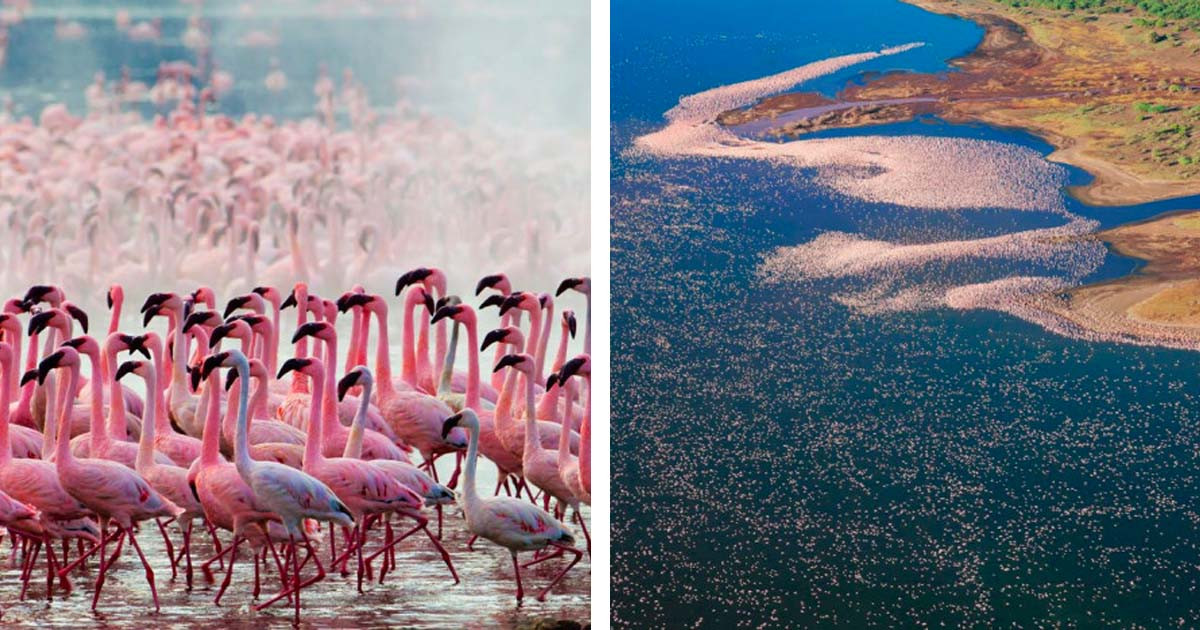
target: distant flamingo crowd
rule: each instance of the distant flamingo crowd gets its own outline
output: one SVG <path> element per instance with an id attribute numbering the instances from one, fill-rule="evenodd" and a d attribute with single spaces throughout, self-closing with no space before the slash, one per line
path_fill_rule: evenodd
<path id="1" fill-rule="evenodd" d="M 355 287 L 331 300 L 319 296 L 303 281 L 286 290 L 259 285 L 229 299 L 220 312 L 214 289 L 151 293 L 140 306 L 144 327 L 165 318 L 165 333 L 119 331 L 126 293 L 119 283 L 108 289 L 109 325 L 104 337 L 88 336 L 89 318 L 60 285 L 37 285 L 5 303 L 0 318 L 0 519 L 19 564 L 22 600 L 45 568 L 45 596 L 72 591 L 71 575 L 96 563 L 92 608 L 100 607 L 105 578 L 128 544 L 141 562 L 156 611 L 159 603 L 154 564 L 193 587 L 193 536 L 209 536 L 215 553 L 195 561 L 205 581 L 221 581 L 213 600 L 218 606 L 226 596 L 240 552 L 248 548 L 254 569 L 253 598 L 257 611 L 284 601 L 299 622 L 302 591 L 332 572 L 357 573 L 357 588 L 394 570 L 399 543 L 415 535 L 435 549 L 455 584 L 459 581 L 451 553 L 442 544 L 443 506 L 458 502 L 472 544 L 480 537 L 510 551 L 518 604 L 524 596 L 521 569 L 558 559 L 564 566 L 536 596 L 542 600 L 584 555 L 566 521 L 575 523 L 591 550 L 582 505 L 590 503 L 590 279 L 583 277 L 564 279 L 553 294 L 515 291 L 506 274 L 491 274 L 478 281 L 474 295 L 488 294 L 479 308 L 499 307 L 501 326 L 480 338 L 475 308 L 448 292 L 446 274 L 437 268 L 417 268 L 394 281 L 402 319 L 400 375 L 392 376 L 387 298 Z M 568 359 L 568 347 L 579 326 L 571 309 L 555 315 L 555 303 L 579 293 L 586 307 L 583 353 Z M 284 333 L 281 314 L 296 308 L 292 357 L 277 365 Z M 477 489 L 476 469 L 481 454 L 500 471 L 495 488 Z M 162 536 L 166 557 L 146 556 L 138 537 Z M 345 353 L 339 353 L 336 319 L 349 313 L 352 323 Z M 447 454 L 455 458 L 454 474 L 443 483 L 434 462 Z M 480 353 L 496 345 L 490 377 L 484 377 Z M 465 335 L 466 370 L 455 367 L 460 335 Z M 372 329 L 375 333 L 374 366 L 367 367 Z M 432 532 L 427 507 L 437 511 L 437 533 Z M 535 554 L 523 565 L 517 558 L 521 551 Z"/>

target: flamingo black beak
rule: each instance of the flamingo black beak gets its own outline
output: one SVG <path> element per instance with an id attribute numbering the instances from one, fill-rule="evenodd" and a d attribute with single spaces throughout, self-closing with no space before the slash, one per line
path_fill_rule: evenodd
<path id="1" fill-rule="evenodd" d="M 209 341 L 209 348 L 216 348 L 219 343 L 233 328 L 231 324 L 222 324 L 222 325 L 215 327 L 211 333 Z"/>
<path id="2" fill-rule="evenodd" d="M 140 366 L 141 362 L 139 361 L 128 361 L 121 364 L 116 373 L 115 378 L 119 382 L 125 375 L 135 371 Z"/>
<path id="3" fill-rule="evenodd" d="M 289 372 L 294 370 L 299 372 L 309 365 L 312 361 L 310 359 L 292 358 L 286 361 L 281 367 L 279 372 L 276 378 L 281 379 Z"/>
<path id="4" fill-rule="evenodd" d="M 484 289 L 492 288 L 503 280 L 504 276 L 500 274 L 494 274 L 492 275 L 487 275 L 479 280 L 475 288 L 475 295 L 478 296 Z"/>
<path id="5" fill-rule="evenodd" d="M 371 295 L 360 293 L 348 293 L 338 298 L 335 303 L 340 313 L 344 313 L 351 308 L 368 304 L 374 299 Z"/>
<path id="6" fill-rule="evenodd" d="M 584 363 L 585 359 L 580 357 L 576 357 L 566 361 L 560 369 L 559 374 L 559 383 L 565 383 L 567 379 L 573 376 L 577 373 Z"/>
<path id="7" fill-rule="evenodd" d="M 503 315 L 507 312 L 521 303 L 523 297 L 519 294 L 513 294 L 506 297 L 500 306 L 500 315 Z"/>
<path id="8" fill-rule="evenodd" d="M 250 300 L 249 296 L 244 295 L 242 296 L 238 296 L 231 299 L 227 302 L 223 315 L 223 317 L 227 318 L 236 310 L 244 307 Z"/>
<path id="9" fill-rule="evenodd" d="M 27 291 L 23 298 L 23 301 L 29 303 L 36 303 L 41 301 L 46 295 L 54 290 L 53 286 L 45 285 L 36 285 L 31 287 Z"/>
<path id="10" fill-rule="evenodd" d="M 503 342 L 508 335 L 508 331 L 504 329 L 497 329 L 487 333 L 481 346 L 480 351 L 486 350 L 491 344 Z"/>
<path id="11" fill-rule="evenodd" d="M 151 310 L 156 310 L 162 303 L 168 299 L 169 295 L 166 293 L 154 293 L 148 296 L 140 308 L 140 312 L 144 313 Z"/>
<path id="12" fill-rule="evenodd" d="M 463 311 L 462 306 L 441 306 L 433 316 L 431 320 L 431 324 L 447 318 L 453 318 Z"/>
<path id="13" fill-rule="evenodd" d="M 107 306 L 110 310 L 114 304 L 111 288 L 106 293 L 106 300 Z"/>
<path id="14" fill-rule="evenodd" d="M 451 416 L 443 422 L 442 431 L 442 438 L 444 439 L 448 436 L 452 429 L 457 426 L 462 417 L 462 413 L 458 413 Z"/>
<path id="15" fill-rule="evenodd" d="M 435 305 L 432 296 L 427 293 L 423 291 L 423 296 L 424 298 L 423 303 L 426 308 L 428 313 L 433 314 L 435 311 Z"/>
<path id="16" fill-rule="evenodd" d="M 64 341 L 62 345 L 78 349 L 87 341 L 87 337 L 80 336 Z"/>
<path id="17" fill-rule="evenodd" d="M 88 317 L 85 311 L 71 304 L 63 304 L 65 309 L 71 317 L 77 320 L 80 324 L 84 333 L 88 333 Z"/>
<path id="18" fill-rule="evenodd" d="M 50 371 L 58 367 L 65 354 L 60 350 L 50 355 L 39 364 L 37 371 L 37 377 L 39 385 L 44 383 L 45 378 Z"/>
<path id="19" fill-rule="evenodd" d="M 225 379 L 224 390 L 229 391 L 237 379 L 238 375 L 237 370 L 230 370 L 227 374 L 226 381 Z"/>
<path id="20" fill-rule="evenodd" d="M 221 352 L 207 357 L 202 365 L 201 374 L 201 379 L 207 379 L 213 370 L 219 368 L 222 364 L 229 356 L 229 352 Z"/>
<path id="21" fill-rule="evenodd" d="M 146 336 L 129 336 L 127 335 L 122 337 L 122 341 L 126 343 L 130 352 L 140 352 L 145 358 L 150 359 L 151 355 L 145 344 L 146 340 Z"/>
<path id="22" fill-rule="evenodd" d="M 547 392 L 553 388 L 557 381 L 558 376 L 557 373 L 553 373 L 547 378 L 546 386 L 545 387 Z"/>
<path id="23" fill-rule="evenodd" d="M 494 294 L 488 297 L 480 304 L 479 308 L 484 309 L 493 306 L 499 306 L 503 304 L 506 296 Z"/>
<path id="24" fill-rule="evenodd" d="M 270 289 L 270 287 L 260 286 L 252 289 L 252 292 L 261 296 L 266 297 L 266 296 Z"/>
<path id="25" fill-rule="evenodd" d="M 312 336 L 316 337 L 318 333 L 322 331 L 328 324 L 325 322 L 308 322 L 298 328 L 294 334 L 291 343 L 295 344 L 301 339 L 307 336 Z"/>
<path id="26" fill-rule="evenodd" d="M 399 296 L 403 289 L 409 285 L 422 281 L 433 273 L 431 269 L 421 267 L 405 273 L 398 278 L 395 287 L 395 295 Z"/>
<path id="27" fill-rule="evenodd" d="M 20 380 L 20 385 L 23 386 L 29 382 L 38 379 L 38 369 L 34 368 L 25 372 L 22 376 Z M 39 385 L 41 382 L 39 379 Z"/>
<path id="28" fill-rule="evenodd" d="M 567 324 L 569 333 L 571 338 L 575 338 L 576 334 L 577 326 L 577 321 L 573 313 L 569 312 L 564 314 Z"/>
<path id="29" fill-rule="evenodd" d="M 350 388 L 354 387 L 357 383 L 361 374 L 360 370 L 352 370 L 339 380 L 337 388 L 338 399 L 339 401 L 343 400 Z"/>
<path id="30" fill-rule="evenodd" d="M 521 363 L 524 360 L 522 356 L 515 354 L 509 354 L 502 357 L 495 367 L 493 372 L 497 372 L 505 367 L 514 366 Z"/>
<path id="31" fill-rule="evenodd" d="M 198 390 L 201 380 L 201 368 L 194 366 L 188 366 L 187 369 L 189 376 L 192 390 L 194 391 Z"/>
<path id="32" fill-rule="evenodd" d="M 35 315 L 30 319 L 27 334 L 31 336 L 39 333 L 45 329 L 54 315 L 54 311 L 45 311 Z"/>
<path id="33" fill-rule="evenodd" d="M 582 284 L 583 280 L 580 278 L 567 278 L 560 283 L 556 291 L 555 296 L 559 296 L 566 291 L 574 288 Z"/>
<path id="34" fill-rule="evenodd" d="M 297 302 L 294 289 L 280 305 L 281 310 L 286 309 L 290 307 L 297 306 Z"/>

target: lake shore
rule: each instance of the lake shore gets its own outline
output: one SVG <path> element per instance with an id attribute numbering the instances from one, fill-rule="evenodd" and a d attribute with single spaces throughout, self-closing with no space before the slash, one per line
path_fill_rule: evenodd
<path id="1" fill-rule="evenodd" d="M 1133 13 L 1090 15 L 1008 6 L 992 0 L 904 0 L 932 12 L 960 16 L 984 26 L 985 34 L 979 45 L 967 55 L 950 61 L 954 71 L 935 74 L 896 72 L 869 76 L 860 84 L 848 84 L 833 101 L 812 93 L 789 93 L 766 98 L 747 108 L 726 111 L 717 118 L 720 124 L 731 127 L 779 120 L 762 135 L 791 139 L 814 131 L 906 121 L 929 113 L 954 123 L 973 122 L 1024 129 L 1045 139 L 1057 149 L 1047 159 L 1077 166 L 1094 175 L 1094 181 L 1071 189 L 1072 195 L 1092 205 L 1125 205 L 1200 194 L 1200 135 L 1193 145 L 1193 126 L 1200 118 L 1200 39 L 1181 25 L 1145 27 Z M 817 111 L 811 116 L 787 115 L 802 110 Z"/>

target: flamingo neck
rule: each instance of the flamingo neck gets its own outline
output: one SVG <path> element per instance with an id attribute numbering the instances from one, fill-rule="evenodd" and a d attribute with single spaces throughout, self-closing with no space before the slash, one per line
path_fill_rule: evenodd
<path id="1" fill-rule="evenodd" d="M 7 375 L 4 380 L 8 382 L 10 396 L 17 396 L 20 389 L 18 371 L 13 369 L 14 365 L 11 361 L 8 369 L 6 371 Z M 19 330 L 12 337 L 10 343 L 12 350 L 13 361 L 19 361 L 21 356 L 22 346 L 22 336 Z"/>
<path id="2" fill-rule="evenodd" d="M 512 402 L 515 397 L 516 375 L 515 370 L 509 370 L 505 377 L 502 387 L 497 399 L 494 414 L 494 424 L 497 431 L 502 429 L 507 430 L 512 413 Z"/>
<path id="3" fill-rule="evenodd" d="M 585 353 L 591 354 L 591 307 L 591 296 L 590 291 L 586 295 L 586 310 L 585 349 Z"/>
<path id="4" fill-rule="evenodd" d="M 574 394 L 572 388 L 567 387 L 565 397 L 565 408 L 563 421 L 560 429 L 557 460 L 560 471 L 564 469 L 569 459 L 570 454 L 569 445 L 569 440 L 573 418 Z"/>
<path id="5" fill-rule="evenodd" d="M 323 459 L 322 455 L 323 439 L 321 411 L 323 405 L 322 400 L 325 384 L 323 378 L 313 378 L 313 390 L 310 408 L 310 415 L 307 427 L 307 437 L 303 459 L 303 470 L 310 473 Z"/>
<path id="6" fill-rule="evenodd" d="M 172 329 L 172 339 L 173 347 L 171 361 L 172 377 L 172 388 L 186 392 L 187 388 L 187 381 L 184 366 L 186 359 L 186 344 L 183 333 L 182 311 L 171 309 L 169 319 Z"/>
<path id="7" fill-rule="evenodd" d="M 379 388 L 379 394 L 381 398 L 389 397 L 395 393 L 395 389 L 390 366 L 389 343 L 389 336 L 387 322 L 387 312 L 383 307 L 375 311 L 379 333 L 377 341 L 375 363 L 375 378 Z M 367 335 L 364 335 L 363 343 L 364 355 L 367 342 Z M 369 334 L 369 325 L 365 329 Z"/>
<path id="8" fill-rule="evenodd" d="M 98 453 L 98 449 L 104 443 L 105 431 L 103 411 L 103 394 L 104 384 L 100 379 L 100 363 L 99 356 L 89 352 L 88 356 L 94 377 L 89 389 L 90 399 L 89 421 L 90 445 L 93 453 Z"/>
<path id="9" fill-rule="evenodd" d="M 480 432 L 478 422 L 468 424 L 467 428 L 469 437 L 463 481 L 464 509 L 469 512 L 473 510 L 479 500 L 476 485 L 476 473 Z"/>
<path id="10" fill-rule="evenodd" d="M 534 378 L 540 383 L 544 382 L 544 367 L 546 355 L 546 350 L 550 337 L 554 315 L 554 305 L 552 301 L 547 300 L 544 316 L 542 320 L 537 352 L 534 356 L 535 364 Z"/>
<path id="11" fill-rule="evenodd" d="M 336 389 L 337 342 L 336 335 L 326 341 L 326 359 L 327 363 L 324 375 L 324 394 L 321 399 L 322 409 L 322 434 L 325 440 L 329 440 L 333 435 L 336 424 L 340 424 L 337 408 Z"/>
<path id="12" fill-rule="evenodd" d="M 216 370 L 207 377 L 203 394 L 208 400 L 202 437 L 201 466 L 208 466 L 218 463 L 221 459 L 219 450 L 220 446 L 220 429 L 219 380 Z"/>
<path id="13" fill-rule="evenodd" d="M 540 438 L 536 416 L 536 407 L 532 375 L 522 374 L 525 387 L 525 416 L 524 449 L 525 457 L 537 453 L 541 448 Z"/>
<path id="14" fill-rule="evenodd" d="M 140 472 L 150 467 L 154 462 L 154 445 L 156 437 L 155 429 L 159 412 L 159 401 L 162 395 L 158 388 L 155 370 L 148 370 L 145 379 L 148 399 L 145 408 L 146 415 L 143 419 L 142 431 L 139 438 L 138 450 L 135 462 L 135 469 Z"/>
<path id="15" fill-rule="evenodd" d="M 350 341 L 349 339 L 346 367 L 347 373 L 358 365 L 358 348 L 361 341 L 363 316 L 359 309 L 355 308 L 352 313 L 352 323 Z"/>
<path id="16" fill-rule="evenodd" d="M 249 364 L 242 358 L 236 362 L 235 368 L 238 372 L 239 381 L 238 386 L 238 410 L 234 448 L 235 465 L 243 478 L 248 477 L 252 469 L 252 461 L 249 454 L 248 433 L 248 405 L 250 394 L 249 389 L 250 385 Z"/>
<path id="17" fill-rule="evenodd" d="M 268 408 L 267 408 L 269 389 L 269 376 L 265 376 L 257 379 L 252 399 L 250 405 L 251 421 L 257 418 L 268 419 Z"/>
<path id="18" fill-rule="evenodd" d="M 65 391 L 67 395 L 59 408 L 57 427 L 57 439 L 55 455 L 56 459 L 56 465 L 60 471 L 74 462 L 69 445 L 71 429 L 71 424 L 69 415 L 72 406 L 71 402 L 77 396 L 79 375 L 79 365 L 77 364 L 71 366 Z M 51 408 L 47 406 L 48 414 Z"/>
<path id="19" fill-rule="evenodd" d="M 269 350 L 266 362 L 266 365 L 269 379 L 277 372 L 278 366 L 277 364 L 278 360 L 280 337 L 280 319 L 281 315 L 278 301 L 272 301 L 273 315 L 271 337 Z"/>
<path id="20" fill-rule="evenodd" d="M 477 336 L 477 323 L 469 321 L 466 325 L 468 352 L 468 379 L 465 400 L 465 405 L 478 413 L 482 411 L 480 396 L 479 354 Z"/>
<path id="21" fill-rule="evenodd" d="M 401 378 L 412 387 L 416 388 L 417 378 L 417 348 L 414 341 L 414 334 L 413 317 L 416 304 L 415 299 L 408 299 L 404 305 L 402 335 L 402 367 Z"/>
<path id="22" fill-rule="evenodd" d="M 584 409 L 584 414 L 581 422 L 579 436 L 580 441 L 578 459 L 581 472 L 590 470 L 590 466 L 591 450 L 590 446 L 591 438 L 591 431 L 590 427 L 591 423 L 591 384 L 590 375 L 585 377 L 587 396 Z M 564 426 L 564 432 L 568 427 Z"/>
<path id="23" fill-rule="evenodd" d="M 498 391 L 502 388 L 505 381 L 505 374 L 495 371 L 495 368 L 501 360 L 503 353 L 502 353 L 499 345 L 494 353 L 492 364 L 493 371 L 491 375 L 491 383 L 494 389 Z M 500 327 L 505 328 L 510 325 L 512 318 L 512 313 L 511 312 L 500 315 Z"/>
<path id="24" fill-rule="evenodd" d="M 108 384 L 110 395 L 107 433 L 103 438 L 102 444 L 112 439 L 126 440 L 125 419 L 125 403 L 122 391 L 118 382 L 110 377 Z M 116 350 L 111 350 L 106 353 L 110 366 L 116 361 Z M 93 437 L 92 450 L 96 449 L 95 437 Z"/>
<path id="25" fill-rule="evenodd" d="M 9 418 L 11 391 L 9 387 L 2 387 L 0 391 L 0 468 L 12 459 L 11 446 L 9 434 Z M 0 367 L 3 371 L 6 379 L 14 372 L 13 358 L 11 356 L 0 362 Z M 12 356 L 19 357 L 19 353 Z"/>
<path id="26" fill-rule="evenodd" d="M 368 380 L 363 386 L 358 408 L 343 453 L 344 458 L 361 458 L 362 444 L 364 432 L 364 424 L 372 391 L 372 385 Z"/>
<path id="27" fill-rule="evenodd" d="M 459 335 L 460 323 L 455 321 L 451 329 L 449 342 L 443 356 L 441 370 L 437 390 L 439 396 L 450 394 L 452 391 L 452 384 L 453 374 Z"/>
<path id="28" fill-rule="evenodd" d="M 159 412 L 156 416 L 156 427 L 158 431 L 164 434 L 171 430 L 165 411 L 165 400 L 159 397 L 160 404 L 163 408 L 158 410 Z M 151 352 L 155 365 L 162 365 L 163 360 L 162 353 L 161 344 L 156 343 L 151 346 Z M 179 397 L 187 394 L 187 385 L 186 381 L 180 381 L 179 385 L 183 387 L 182 391 L 176 390 Z M 180 346 L 177 345 L 174 351 L 176 363 L 182 370 L 182 361 L 179 360 Z M 177 387 L 174 382 L 171 387 Z"/>

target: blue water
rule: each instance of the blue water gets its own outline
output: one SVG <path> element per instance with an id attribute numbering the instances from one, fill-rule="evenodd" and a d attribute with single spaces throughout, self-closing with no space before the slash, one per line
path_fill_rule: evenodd
<path id="1" fill-rule="evenodd" d="M 841 279 L 766 286 L 754 279 L 755 268 L 773 248 L 807 242 L 825 230 L 842 230 L 876 238 L 924 241 L 978 236 L 1062 223 L 1061 215 L 991 211 L 931 213 L 849 199 L 813 185 L 810 173 L 761 163 L 700 159 L 664 160 L 624 155 L 634 137 L 663 125 L 661 116 L 680 96 L 835 56 L 921 39 L 927 47 L 864 64 L 814 82 L 827 95 L 865 71 L 936 71 L 978 42 L 982 30 L 967 21 L 930 14 L 892 0 L 861 0 L 849 3 L 614 2 L 612 25 L 612 90 L 613 482 L 613 620 L 619 626 L 635 627 L 1190 626 L 1200 624 L 1200 547 L 1197 536 L 1200 358 L 1190 352 L 1067 339 L 1002 313 L 943 309 L 875 315 L 854 312 L 829 299 L 852 281 Z M 1012 142 L 1047 154 L 1048 144 L 1021 131 L 925 120 L 870 129 L 871 133 L 940 134 Z M 1111 225 L 1200 205 L 1196 198 L 1125 207 L 1092 208 L 1067 198 L 1067 210 Z M 982 263 L 1006 273 L 1038 273 L 1031 263 L 957 261 L 921 273 L 971 276 Z M 1111 255 L 1088 281 L 1129 273 L 1138 263 Z M 1086 182 L 1088 174 L 1069 168 L 1071 184 Z"/>

